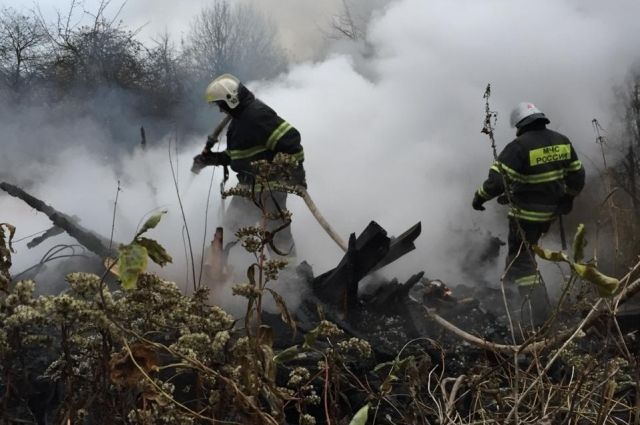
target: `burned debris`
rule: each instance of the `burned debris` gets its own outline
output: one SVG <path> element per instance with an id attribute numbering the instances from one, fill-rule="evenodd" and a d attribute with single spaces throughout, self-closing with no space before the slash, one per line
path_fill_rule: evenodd
<path id="1" fill-rule="evenodd" d="M 372 221 L 362 233 L 356 238 L 354 233 L 350 236 L 347 251 L 337 267 L 315 278 L 313 282 L 314 291 L 318 297 L 328 303 L 344 306 L 346 314 L 347 309 L 356 305 L 358 298 L 358 284 L 367 275 L 389 264 L 416 248 L 414 242 L 421 232 L 421 224 L 418 223 L 397 238 L 389 238 L 386 231 L 376 223 Z"/>

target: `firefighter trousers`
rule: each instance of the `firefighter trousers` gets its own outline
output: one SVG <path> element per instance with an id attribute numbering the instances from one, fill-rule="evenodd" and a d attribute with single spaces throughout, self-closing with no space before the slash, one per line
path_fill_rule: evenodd
<path id="1" fill-rule="evenodd" d="M 537 283 L 537 264 L 535 260 L 535 256 L 529 246 L 537 244 L 541 236 L 549 230 L 551 222 L 535 222 L 509 217 L 508 251 L 505 265 L 507 272 L 506 277 L 508 282 L 514 283 L 519 286 L 530 286 Z M 518 229 L 519 222 L 523 234 Z M 523 235 L 526 243 L 523 243 Z"/>
<path id="2" fill-rule="evenodd" d="M 509 217 L 508 251 L 506 261 L 506 281 L 517 285 L 521 300 L 531 302 L 531 312 L 534 322 L 541 323 L 545 320 L 551 310 L 546 290 L 539 276 L 535 255 L 529 248 L 533 245 L 538 244 L 540 237 L 548 231 L 552 222 L 535 222 Z M 518 223 L 522 231 L 518 229 Z"/>

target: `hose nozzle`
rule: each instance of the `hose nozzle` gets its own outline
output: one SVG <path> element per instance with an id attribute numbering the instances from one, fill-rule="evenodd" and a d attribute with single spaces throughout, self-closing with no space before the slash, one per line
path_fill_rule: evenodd
<path id="1" fill-rule="evenodd" d="M 198 157 L 194 158 L 191 169 L 191 172 L 197 175 L 198 174 L 199 174 L 202 169 L 206 166 L 203 162 L 198 160 L 197 158 Z"/>

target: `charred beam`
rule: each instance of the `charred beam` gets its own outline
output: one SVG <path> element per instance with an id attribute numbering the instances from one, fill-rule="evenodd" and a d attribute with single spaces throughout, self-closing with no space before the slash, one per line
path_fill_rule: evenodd
<path id="1" fill-rule="evenodd" d="M 223 227 L 217 227 L 215 231 L 213 240 L 205 253 L 204 262 L 204 274 L 205 282 L 210 289 L 215 290 L 221 288 L 230 277 L 230 272 L 228 268 L 227 261 L 228 256 L 223 247 L 224 241 Z"/>
<path id="2" fill-rule="evenodd" d="M 343 258 L 337 267 L 317 277 L 313 283 L 314 292 L 325 302 L 344 306 L 346 311 L 357 303 L 358 283 L 367 275 L 393 262 L 415 248 L 414 242 L 421 232 L 421 223 L 418 223 L 399 236 L 392 239 L 387 236 L 387 232 L 373 220 L 357 238 L 352 234 L 349 241 L 349 246 Z"/>
<path id="3" fill-rule="evenodd" d="M 355 233 L 350 236 L 348 249 L 338 266 L 334 269 L 316 278 L 313 283 L 314 292 L 325 302 L 333 305 L 352 306 L 357 302 L 357 291 L 359 281 L 369 273 L 379 262 L 383 260 L 389 251 L 390 241 L 384 229 L 376 223 L 373 220 L 356 240 Z"/>
<path id="4" fill-rule="evenodd" d="M 399 236 L 391 239 L 388 253 L 373 269 L 372 271 L 377 270 L 395 261 L 409 252 L 415 250 L 415 246 L 414 242 L 421 233 L 421 222 L 419 222 Z"/>

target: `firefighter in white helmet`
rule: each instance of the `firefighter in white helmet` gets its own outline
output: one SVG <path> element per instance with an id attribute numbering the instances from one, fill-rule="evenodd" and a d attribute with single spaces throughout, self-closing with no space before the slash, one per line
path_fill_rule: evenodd
<path id="1" fill-rule="evenodd" d="M 299 131 L 279 116 L 274 110 L 258 99 L 232 74 L 223 74 L 212 81 L 206 89 L 205 96 L 208 103 L 217 105 L 222 112 L 232 117 L 226 134 L 227 148 L 221 152 L 211 152 L 210 149 L 215 141 L 209 139 L 204 151 L 193 159 L 203 165 L 227 165 L 236 172 L 239 184 L 258 192 L 265 188 L 256 187 L 251 162 L 259 160 L 272 161 L 276 154 L 282 152 L 290 155 L 299 162 L 286 184 L 306 187 L 305 173 L 303 168 L 304 154 Z M 226 230 L 235 233 L 239 228 L 254 224 L 260 220 L 261 212 L 250 199 L 234 196 L 225 214 L 224 226 Z M 295 255 L 295 247 L 289 225 L 274 235 L 274 244 L 280 252 L 287 252 L 291 261 Z M 286 208 L 287 193 L 278 191 L 270 191 L 265 200 L 270 213 Z M 272 223 L 271 228 L 279 227 L 280 223 Z"/>
<path id="2" fill-rule="evenodd" d="M 507 145 L 489 171 L 489 176 L 475 193 L 472 204 L 475 210 L 484 210 L 483 203 L 498 196 L 498 202 L 505 203 L 511 200 L 509 207 L 509 228 L 506 279 L 518 287 L 521 296 L 531 301 L 534 321 L 543 322 L 549 311 L 549 302 L 534 259 L 529 247 L 538 243 L 539 238 L 548 231 L 552 222 L 561 214 L 567 214 L 571 211 L 574 197 L 582 190 L 585 182 L 585 171 L 570 141 L 566 136 L 545 127 L 550 121 L 540 109 L 530 102 L 522 102 L 513 109 L 510 120 L 511 126 L 516 128 L 516 139 Z M 510 192 L 508 198 L 505 193 L 508 188 Z"/>

